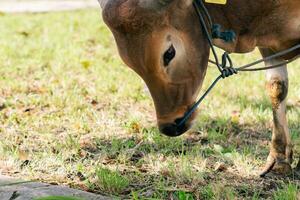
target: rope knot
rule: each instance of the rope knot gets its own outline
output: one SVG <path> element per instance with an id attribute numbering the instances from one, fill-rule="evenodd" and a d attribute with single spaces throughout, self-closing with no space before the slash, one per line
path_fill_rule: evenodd
<path id="1" fill-rule="evenodd" d="M 238 73 L 236 69 L 232 67 L 226 67 L 228 68 L 224 68 L 221 73 L 222 78 L 224 79 Z"/>
<path id="2" fill-rule="evenodd" d="M 230 57 L 228 52 L 225 52 L 222 57 L 222 63 L 220 67 L 220 69 L 221 75 L 223 79 L 238 73 L 237 68 L 236 70 L 233 66 L 233 63 Z M 227 67 L 227 62 L 230 65 L 228 66 Z"/>

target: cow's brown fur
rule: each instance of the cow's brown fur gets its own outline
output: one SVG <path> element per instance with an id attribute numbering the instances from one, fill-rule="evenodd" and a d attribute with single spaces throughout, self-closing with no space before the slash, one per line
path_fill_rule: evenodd
<path id="1" fill-rule="evenodd" d="M 196 114 L 188 121 L 184 129 L 178 130 L 174 127 L 175 120 L 183 116 L 194 102 L 201 87 L 206 72 L 209 54 L 209 49 L 206 38 L 204 36 L 196 14 L 190 0 L 174 0 L 165 8 L 158 11 L 140 6 L 140 0 L 108 0 L 103 10 L 103 18 L 114 34 L 121 56 L 125 63 L 138 73 L 145 81 L 152 95 L 155 105 L 159 127 L 166 135 L 178 136 L 187 130 Z M 236 41 L 229 43 L 219 40 L 214 40 L 214 44 L 229 52 L 244 53 L 253 51 L 258 46 L 262 51 L 277 52 L 288 48 L 300 43 L 300 0 L 228 0 L 227 5 L 206 4 L 214 23 L 221 24 L 224 29 L 233 29 L 237 35 Z M 287 94 L 287 86 L 285 80 L 275 78 L 269 84 L 269 92 L 272 100 L 274 113 L 274 133 L 276 137 L 273 141 L 273 160 L 279 155 L 290 156 L 283 154 L 288 145 L 287 122 L 282 126 L 278 120 L 283 116 L 278 117 L 276 113 L 283 113 L 278 111 Z M 174 45 L 177 52 L 176 56 L 167 67 L 163 66 L 162 57 L 170 45 Z M 300 54 L 300 51 L 295 51 L 281 59 L 289 59 Z"/>

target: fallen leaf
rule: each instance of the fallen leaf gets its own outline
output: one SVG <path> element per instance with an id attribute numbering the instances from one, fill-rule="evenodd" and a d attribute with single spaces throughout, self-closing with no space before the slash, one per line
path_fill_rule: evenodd
<path id="1" fill-rule="evenodd" d="M 227 170 L 227 165 L 226 167 L 225 163 L 218 163 L 215 165 L 215 169 L 214 170 L 219 172 L 223 172 Z"/>
<path id="2" fill-rule="evenodd" d="M 29 159 L 29 153 L 27 151 L 19 149 L 18 152 L 18 157 L 21 161 L 25 161 Z"/>
<path id="3" fill-rule="evenodd" d="M 88 69 L 90 68 L 91 64 L 91 62 L 87 60 L 83 60 L 82 62 L 81 60 L 81 64 L 83 68 Z"/>
<path id="4" fill-rule="evenodd" d="M 95 142 L 95 138 L 93 136 L 89 135 L 84 135 L 80 137 L 79 142 L 81 148 L 85 150 L 92 151 L 93 151 L 93 152 L 97 150 L 97 146 Z"/>
<path id="5" fill-rule="evenodd" d="M 224 148 L 220 145 L 215 144 L 214 146 L 214 150 L 220 153 L 222 153 L 224 150 Z"/>
<path id="6" fill-rule="evenodd" d="M 238 111 L 233 111 L 231 115 L 231 122 L 237 124 L 240 122 L 240 112 Z"/>

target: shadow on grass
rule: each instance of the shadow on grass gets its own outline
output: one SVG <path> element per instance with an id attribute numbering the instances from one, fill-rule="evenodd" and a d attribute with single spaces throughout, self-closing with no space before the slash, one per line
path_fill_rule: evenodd
<path id="1" fill-rule="evenodd" d="M 221 119 L 214 119 L 205 125 L 204 129 L 207 130 L 207 134 L 195 131 L 178 138 L 170 138 L 163 136 L 158 133 L 157 129 L 153 127 L 145 129 L 142 132 L 128 138 L 112 138 L 111 140 L 97 139 L 97 150 L 93 152 L 89 152 L 91 155 L 106 154 L 106 158 L 101 164 L 106 167 L 123 163 L 129 168 L 125 170 L 115 170 L 117 174 L 121 174 L 129 179 L 130 185 L 121 195 L 129 196 L 132 195 L 132 191 L 137 191 L 138 195 L 145 197 L 169 198 L 169 195 L 179 191 L 184 191 L 193 194 L 195 198 L 203 199 L 203 193 L 207 186 L 213 186 L 216 198 L 223 197 L 227 191 L 228 195 L 232 194 L 241 198 L 247 198 L 256 196 L 258 198 L 268 198 L 272 197 L 273 192 L 285 184 L 292 183 L 296 185 L 300 183 L 300 177 L 297 173 L 290 176 L 281 177 L 279 176 L 271 176 L 264 178 L 259 178 L 258 175 L 247 175 L 241 173 L 237 170 L 233 160 L 229 161 L 225 155 L 239 155 L 243 158 L 257 163 L 248 163 L 246 164 L 256 168 L 258 163 L 262 165 L 268 154 L 268 143 L 271 136 L 271 131 L 265 127 L 258 127 L 254 124 L 241 125 L 228 122 L 220 123 Z M 168 157 L 194 159 L 201 157 L 206 162 L 206 166 L 201 173 L 200 179 L 194 179 L 197 175 L 188 176 L 184 178 L 175 174 L 182 170 L 176 167 L 181 166 L 179 162 L 172 171 L 167 165 L 164 169 L 158 171 L 145 167 L 145 163 L 144 158 L 151 154 L 155 156 L 154 159 L 160 159 L 159 156 Z M 220 171 L 215 169 L 215 164 L 221 161 L 225 163 L 226 169 Z M 195 168 L 191 159 L 191 169 Z M 292 124 L 293 128 L 297 127 L 297 124 Z"/>
<path id="2" fill-rule="evenodd" d="M 120 193 L 116 194 L 125 197 L 131 196 L 134 190 L 139 197 L 148 198 L 169 198 L 177 192 L 186 192 L 193 195 L 197 199 L 205 199 L 203 195 L 208 186 L 213 187 L 213 196 L 217 199 L 224 199 L 231 195 L 241 198 L 257 197 L 258 198 L 270 198 L 274 192 L 285 184 L 291 183 L 296 185 L 300 183 L 300 176 L 296 174 L 283 177 L 270 175 L 265 178 L 261 178 L 257 175 L 245 176 L 234 169 L 234 165 L 227 161 L 225 162 L 231 170 L 218 170 L 214 169 L 215 163 L 222 160 L 221 156 L 231 151 L 219 152 L 212 147 L 207 146 L 206 149 L 200 148 L 199 156 L 203 156 L 208 163 L 205 169 L 201 173 L 200 179 L 196 179 L 197 174 L 191 175 L 194 177 L 182 177 L 175 173 L 179 173 L 183 169 L 177 168 L 173 171 L 168 166 L 160 171 L 152 170 L 143 166 L 143 159 L 147 154 L 158 154 L 167 153 L 166 157 L 170 156 L 180 157 L 189 156 L 188 159 L 195 157 L 195 147 L 202 145 L 206 145 L 208 141 L 202 138 L 197 139 L 188 137 L 182 140 L 182 144 L 186 147 L 181 149 L 176 145 L 168 147 L 168 151 L 157 148 L 160 146 L 148 142 L 140 144 L 138 147 L 134 146 L 126 165 L 131 167 L 125 170 L 115 169 L 111 173 L 116 173 L 125 178 L 130 183 L 126 189 Z M 118 155 L 127 150 L 120 149 L 115 157 L 110 157 L 111 163 L 107 160 L 103 163 L 102 167 L 106 168 L 117 164 L 113 162 L 118 159 Z M 131 143 L 133 138 L 119 141 L 124 144 L 128 142 Z M 102 145 L 104 144 L 111 145 L 111 141 L 102 141 Z M 94 188 L 93 192 L 97 192 L 99 188 Z M 250 157 L 252 155 L 245 155 Z"/>

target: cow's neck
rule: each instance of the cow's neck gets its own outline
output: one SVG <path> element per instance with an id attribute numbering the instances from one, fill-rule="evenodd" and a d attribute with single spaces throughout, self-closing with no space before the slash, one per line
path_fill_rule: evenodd
<path id="1" fill-rule="evenodd" d="M 225 6 L 220 6 L 213 4 L 206 4 L 210 14 L 212 17 L 214 22 L 224 25 L 227 28 L 231 28 L 237 31 L 244 31 L 248 30 L 255 20 L 264 16 L 268 12 L 272 11 L 277 5 L 273 3 L 271 4 L 267 1 L 274 2 L 273 0 L 258 0 L 254 1 L 244 0 L 232 0 L 231 3 Z"/>
<path id="2" fill-rule="evenodd" d="M 214 23 L 221 24 L 226 29 L 233 29 L 237 35 L 237 40 L 233 43 L 226 43 L 220 40 L 215 40 L 214 43 L 218 46 L 230 52 L 244 53 L 252 51 L 256 46 L 280 50 L 294 45 L 289 41 L 300 41 L 300 33 L 298 38 L 287 38 L 290 36 L 284 35 L 280 36 L 279 30 L 283 30 L 283 25 L 290 21 L 292 17 L 286 16 L 286 12 L 290 12 L 287 10 L 284 12 L 281 5 L 288 6 L 297 11 L 297 6 L 300 11 L 300 2 L 290 1 L 287 0 L 284 4 L 275 3 L 279 1 L 271 0 L 258 0 L 254 1 L 244 0 L 231 0 L 233 1 L 225 6 L 217 6 L 213 4 L 206 4 Z M 290 32 L 296 30 L 285 30 Z M 277 36 L 274 36 L 274 31 Z"/>

